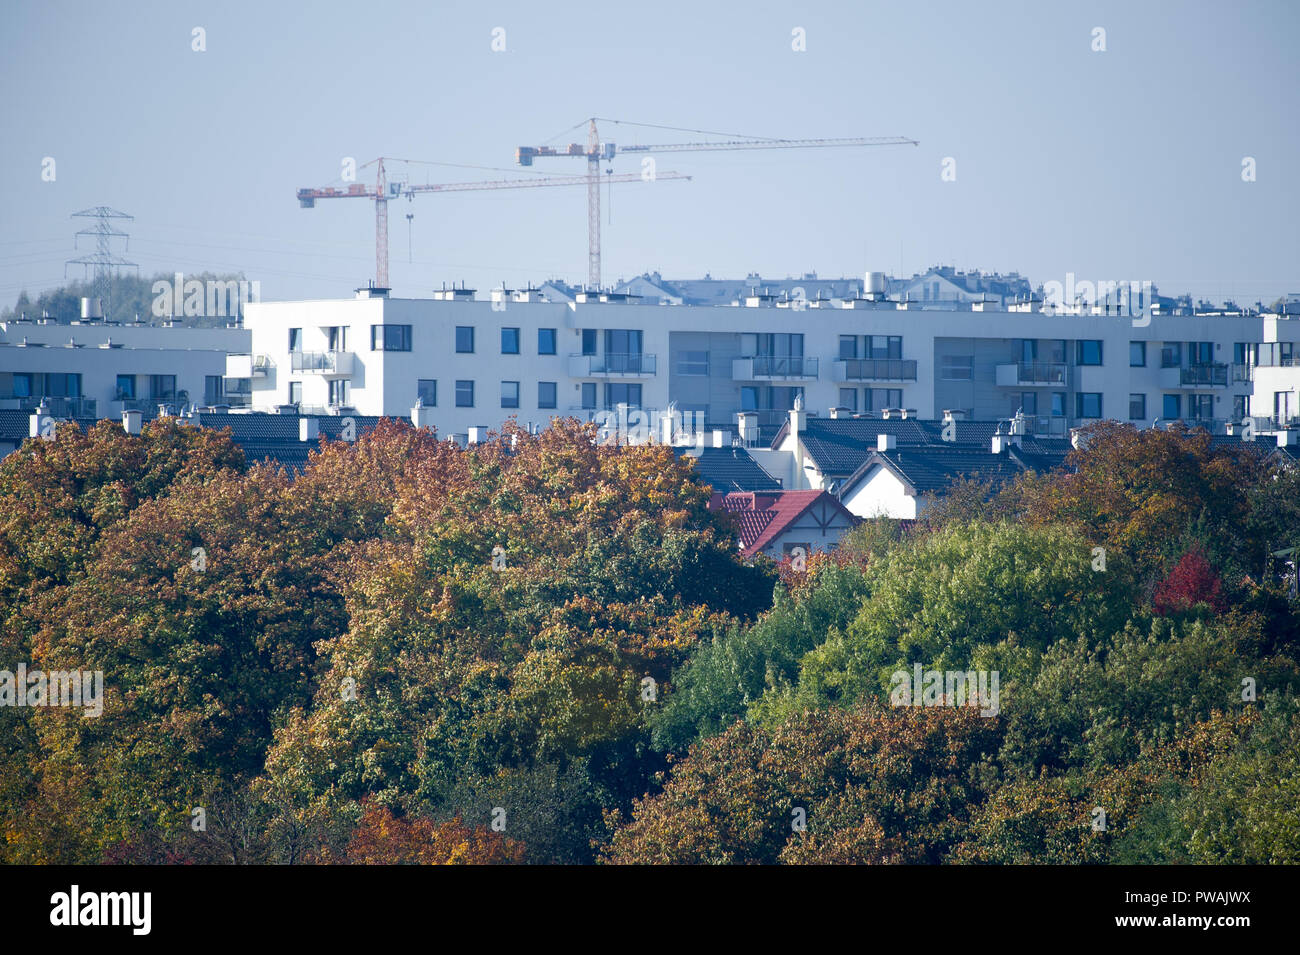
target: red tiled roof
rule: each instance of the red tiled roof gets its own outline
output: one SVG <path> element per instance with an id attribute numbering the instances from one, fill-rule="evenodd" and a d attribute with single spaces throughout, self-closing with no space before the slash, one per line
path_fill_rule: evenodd
<path id="1" fill-rule="evenodd" d="M 709 501 L 709 509 L 722 510 L 730 514 L 736 521 L 742 551 L 747 557 L 760 552 L 822 497 L 829 499 L 837 508 L 844 509 L 839 501 L 824 490 L 787 490 L 776 492 L 735 492 L 727 494 L 714 494 Z"/>

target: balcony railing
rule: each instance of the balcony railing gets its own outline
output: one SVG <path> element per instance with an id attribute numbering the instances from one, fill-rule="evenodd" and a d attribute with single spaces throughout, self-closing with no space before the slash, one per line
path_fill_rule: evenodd
<path id="1" fill-rule="evenodd" d="M 1067 366 L 1063 363 L 1030 361 L 1032 362 L 1017 362 L 1017 376 L 1021 384 L 1037 384 L 1062 385 L 1066 382 Z"/>
<path id="2" fill-rule="evenodd" d="M 97 417 L 97 399 L 81 397 L 37 396 L 17 396 L 9 394 L 0 396 L 0 407 L 22 411 L 33 412 L 44 402 L 50 415 L 54 417 Z"/>
<path id="3" fill-rule="evenodd" d="M 1221 363 L 1208 363 L 1189 366 L 1180 370 L 1180 383 L 1185 386 L 1228 386 L 1229 365 Z"/>
<path id="4" fill-rule="evenodd" d="M 1260 366 L 1271 367 L 1300 367 L 1300 355 L 1277 356 L 1269 353 L 1268 351 L 1261 349 L 1257 364 Z"/>
<path id="5" fill-rule="evenodd" d="M 325 376 L 348 377 L 352 376 L 353 353 L 348 351 L 302 352 L 291 352 L 291 369 L 295 372 L 305 372 L 321 374 Z"/>
<path id="6" fill-rule="evenodd" d="M 657 355 L 649 353 L 606 353 L 602 355 L 569 355 L 570 375 L 573 377 L 631 377 L 652 376 L 657 373 Z"/>
<path id="7" fill-rule="evenodd" d="M 836 381 L 884 380 L 903 381 L 917 381 L 917 364 L 916 360 L 892 359 L 843 359 L 835 362 Z"/>
<path id="8" fill-rule="evenodd" d="M 733 360 L 733 380 L 788 379 L 814 379 L 818 377 L 819 360 L 814 357 L 792 356 L 748 356 Z"/>
<path id="9" fill-rule="evenodd" d="M 1253 381 L 1253 365 L 1247 364 L 1235 363 L 1231 366 L 1232 370 L 1231 374 L 1233 382 L 1249 382 Z"/>

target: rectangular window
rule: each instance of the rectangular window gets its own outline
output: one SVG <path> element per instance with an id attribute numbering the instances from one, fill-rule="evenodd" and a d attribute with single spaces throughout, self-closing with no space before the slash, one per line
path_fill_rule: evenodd
<path id="1" fill-rule="evenodd" d="M 210 406 L 222 403 L 224 396 L 223 380 L 222 376 L 205 376 L 205 383 L 204 404 Z"/>
<path id="2" fill-rule="evenodd" d="M 1083 366 L 1099 366 L 1103 364 L 1102 357 L 1102 340 L 1078 340 L 1076 344 L 1076 365 Z"/>
<path id="3" fill-rule="evenodd" d="M 1213 354 L 1214 348 L 1214 342 L 1188 342 L 1188 355 L 1189 365 L 1203 365 L 1212 364 L 1214 360 Z"/>
<path id="4" fill-rule="evenodd" d="M 858 358 L 858 336 L 854 335 L 839 335 L 839 360 L 854 360 Z"/>
<path id="5" fill-rule="evenodd" d="M 746 411 L 754 411 L 759 410 L 759 393 L 760 389 L 756 386 L 742 386 L 741 391 L 741 410 Z"/>
<path id="6" fill-rule="evenodd" d="M 301 351 L 302 343 L 301 328 L 288 328 L 288 351 L 295 352 Z"/>
<path id="7" fill-rule="evenodd" d="M 1240 423 L 1243 418 L 1250 415 L 1250 395 L 1235 395 L 1233 398 L 1233 414 L 1234 422 Z"/>
<path id="8" fill-rule="evenodd" d="M 902 359 L 902 336 L 882 336 L 874 335 L 869 338 L 870 353 L 867 357 L 874 359 Z"/>
<path id="9" fill-rule="evenodd" d="M 901 408 L 903 403 L 902 389 L 879 389 L 873 388 L 864 390 L 865 406 L 864 410 L 878 412 L 887 408 Z"/>
<path id="10" fill-rule="evenodd" d="M 597 397 L 596 384 L 592 382 L 582 383 L 581 390 L 581 406 L 583 410 L 595 410 Z"/>
<path id="11" fill-rule="evenodd" d="M 838 406 L 854 412 L 858 411 L 858 389 L 854 388 L 841 388 L 839 391 L 839 397 Z"/>
<path id="12" fill-rule="evenodd" d="M 552 328 L 538 328 L 538 355 L 555 355 L 557 352 L 557 336 L 556 329 Z"/>
<path id="13" fill-rule="evenodd" d="M 1019 355 L 1019 361 L 1025 363 L 1032 363 L 1037 361 L 1038 351 L 1038 344 L 1037 340 L 1029 339 L 1019 339 L 1017 342 L 1017 348 Z"/>
<path id="14" fill-rule="evenodd" d="M 1187 417 L 1199 421 L 1210 421 L 1214 416 L 1214 394 L 1195 394 L 1188 396 L 1187 409 Z"/>
<path id="15" fill-rule="evenodd" d="M 328 350 L 333 351 L 347 351 L 347 326 L 327 327 L 327 334 Z"/>
<path id="16" fill-rule="evenodd" d="M 31 373 L 15 373 L 13 377 L 13 393 L 16 398 L 36 397 L 34 382 L 36 376 Z M 128 376 L 119 376 L 119 381 L 123 378 Z"/>
<path id="17" fill-rule="evenodd" d="M 641 408 L 642 385 L 625 383 L 605 383 L 605 409 L 614 409 L 620 404 L 626 404 L 631 408 Z"/>
<path id="18" fill-rule="evenodd" d="M 150 399 L 172 400 L 176 398 L 176 375 L 150 375 Z"/>
<path id="19" fill-rule="evenodd" d="M 288 391 L 288 403 L 292 405 L 297 405 L 301 404 L 302 398 L 302 382 L 298 381 L 290 381 Z"/>
<path id="20" fill-rule="evenodd" d="M 1077 393 L 1076 398 L 1076 418 L 1092 418 L 1099 419 L 1103 417 L 1102 410 L 1102 393 Z"/>
<path id="21" fill-rule="evenodd" d="M 1181 366 L 1181 361 L 1182 347 L 1180 342 L 1166 342 L 1162 348 L 1161 353 L 1161 368 L 1176 368 Z"/>
<path id="22" fill-rule="evenodd" d="M 556 409 L 557 405 L 557 382 L 552 382 L 540 381 L 538 384 L 538 409 Z"/>
<path id="23" fill-rule="evenodd" d="M 412 347 L 412 325 L 388 325 L 371 325 L 371 351 L 410 351 Z"/>
<path id="24" fill-rule="evenodd" d="M 506 327 L 501 329 L 501 354 L 512 354 L 516 355 L 520 353 L 520 329 L 516 327 Z"/>
<path id="25" fill-rule="evenodd" d="M 1017 404 L 1017 408 L 1012 409 L 1013 413 L 1017 410 L 1021 411 L 1026 415 L 1037 415 L 1038 411 L 1038 396 L 1036 392 L 1021 392 Z"/>
<path id="26" fill-rule="evenodd" d="M 1181 418 L 1181 396 L 1177 394 L 1164 394 L 1162 402 L 1162 417 L 1169 419 L 1176 419 Z"/>
<path id="27" fill-rule="evenodd" d="M 349 405 L 350 399 L 350 383 L 346 380 L 332 380 L 328 382 L 328 401 L 329 405 L 337 407 L 345 407 Z"/>
<path id="28" fill-rule="evenodd" d="M 520 384 L 518 381 L 501 381 L 501 408 L 513 408 L 517 409 L 519 406 Z"/>
<path id="29" fill-rule="evenodd" d="M 1146 420 L 1146 395 L 1138 393 L 1131 393 L 1129 407 L 1129 419 L 1133 421 Z"/>
<path id="30" fill-rule="evenodd" d="M 1050 415 L 1058 417 L 1062 417 L 1066 416 L 1066 392 L 1051 392 L 1051 406 Z"/>
<path id="31" fill-rule="evenodd" d="M 456 407 L 474 407 L 474 390 L 475 382 L 472 380 L 456 380 Z"/>
<path id="32" fill-rule="evenodd" d="M 437 403 L 437 381 L 433 379 L 417 379 L 417 397 L 424 407 L 436 407 Z"/>
<path id="33" fill-rule="evenodd" d="M 597 330 L 593 329 L 582 329 L 582 356 L 593 356 L 597 354 Z"/>
<path id="34" fill-rule="evenodd" d="M 1130 367 L 1146 367 L 1146 342 L 1142 341 L 1130 341 Z"/>
<path id="35" fill-rule="evenodd" d="M 973 376 L 973 356 L 942 356 L 940 370 L 940 379 L 949 381 L 972 380 Z"/>
<path id="36" fill-rule="evenodd" d="M 81 374 L 49 373 L 45 375 L 45 383 L 44 394 L 53 397 L 81 397 Z M 174 376 L 170 376 L 174 383 Z"/>
<path id="37" fill-rule="evenodd" d="M 709 372 L 709 351 L 684 351 L 679 354 L 677 371 L 679 375 L 694 376 L 707 376 Z"/>
<path id="38" fill-rule="evenodd" d="M 1233 363 L 1240 365 L 1254 364 L 1254 347 L 1252 343 L 1245 343 L 1240 342 L 1234 343 L 1233 350 Z"/>
<path id="39" fill-rule="evenodd" d="M 456 326 L 455 333 L 455 348 L 457 353 L 474 353 L 474 327 L 470 326 Z"/>
<path id="40" fill-rule="evenodd" d="M 133 375 L 117 375 L 115 391 L 116 400 L 124 400 L 136 398 L 136 377 Z M 17 382 L 15 379 L 15 393 L 17 397 Z"/>

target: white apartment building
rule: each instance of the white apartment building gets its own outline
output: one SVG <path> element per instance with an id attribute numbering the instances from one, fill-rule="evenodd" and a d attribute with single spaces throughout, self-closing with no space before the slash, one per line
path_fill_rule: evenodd
<path id="1" fill-rule="evenodd" d="M 1023 411 L 1039 434 L 1057 434 L 1107 417 L 1143 426 L 1180 420 L 1207 424 L 1219 432 L 1246 417 L 1294 419 L 1300 319 L 1238 312 L 1140 316 L 1043 312 L 1037 303 L 1008 306 L 979 302 L 931 308 L 922 303 L 887 300 L 883 295 L 804 302 L 758 292 L 729 307 L 646 304 L 624 293 L 578 293 L 573 302 L 546 301 L 534 291 L 493 290 L 485 301 L 466 288 L 436 292 L 432 299 L 391 299 L 383 290 L 367 289 L 348 300 L 249 303 L 244 309 L 249 348 L 227 359 L 225 394 L 247 394 L 251 409 L 271 411 L 292 405 L 303 411 L 409 416 L 419 400 L 422 420 L 447 434 L 500 425 L 509 417 L 543 428 L 555 415 L 591 418 L 624 405 L 653 417 L 670 408 L 700 415 L 709 428 L 735 429 L 738 411 L 752 411 L 767 435 L 781 425 L 799 394 L 810 413 L 880 414 L 905 411 L 930 420 L 952 410 L 974 420 L 1002 419 Z"/>
<path id="2" fill-rule="evenodd" d="M 0 323 L 0 409 L 28 411 L 44 403 L 53 417 L 118 418 L 124 410 L 155 410 L 162 404 L 177 410 L 186 405 L 219 405 L 225 403 L 224 386 L 227 354 L 249 350 L 249 333 L 241 328 L 188 328 L 180 326 L 106 322 L 97 320 L 58 324 L 50 320 L 14 320 Z"/>

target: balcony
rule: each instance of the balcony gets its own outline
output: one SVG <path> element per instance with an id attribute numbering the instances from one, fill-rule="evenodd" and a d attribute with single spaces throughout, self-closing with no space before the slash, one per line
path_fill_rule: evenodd
<path id="1" fill-rule="evenodd" d="M 81 397 L 33 396 L 18 396 L 10 394 L 0 396 L 0 408 L 33 412 L 44 402 L 50 416 L 59 418 L 78 417 L 97 417 L 97 399 Z"/>
<path id="2" fill-rule="evenodd" d="M 734 359 L 732 363 L 732 379 L 738 381 L 793 380 L 814 380 L 818 378 L 818 359 L 798 356 L 754 356 Z"/>
<path id="3" fill-rule="evenodd" d="M 226 369 L 224 377 L 234 379 L 241 379 L 264 378 L 268 375 L 271 365 L 269 357 L 264 355 L 236 354 L 231 354 L 226 356 Z"/>
<path id="4" fill-rule="evenodd" d="M 291 371 L 296 372 L 319 374 L 327 378 L 350 378 L 353 373 L 353 364 L 354 354 L 348 351 L 300 352 L 291 352 Z"/>
<path id="5" fill-rule="evenodd" d="M 1184 387 L 1227 387 L 1229 382 L 1229 365 L 1222 363 L 1208 363 L 1195 365 L 1180 369 L 1180 385 Z"/>
<path id="6" fill-rule="evenodd" d="M 916 360 L 890 359 L 843 359 L 833 362 L 833 380 L 837 382 L 876 381 L 917 381 L 917 364 Z"/>
<path id="7" fill-rule="evenodd" d="M 1254 378 L 1253 371 L 1254 365 L 1235 363 L 1231 367 L 1231 380 L 1235 383 L 1245 383 L 1252 382 Z"/>
<path id="8" fill-rule="evenodd" d="M 568 359 L 568 372 L 570 377 L 579 378 L 651 378 L 657 373 L 657 360 L 655 354 L 639 353 L 608 353 L 601 355 L 579 355 L 571 354 Z"/>
<path id="9" fill-rule="evenodd" d="M 1159 374 L 1160 387 L 1165 390 L 1189 389 L 1215 387 L 1228 387 L 1230 375 L 1230 366 L 1222 363 L 1192 365 L 1184 367 L 1161 367 Z"/>
<path id="10" fill-rule="evenodd" d="M 1033 361 L 996 365 L 996 385 L 1000 387 L 1065 387 L 1068 375 L 1068 367 L 1065 363 Z"/>

